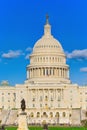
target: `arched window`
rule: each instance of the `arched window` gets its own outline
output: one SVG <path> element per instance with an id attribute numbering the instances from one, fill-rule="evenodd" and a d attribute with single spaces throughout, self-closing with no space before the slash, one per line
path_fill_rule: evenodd
<path id="1" fill-rule="evenodd" d="M 47 113 L 45 112 L 43 112 L 43 116 L 46 117 L 47 117 Z"/>
<path id="2" fill-rule="evenodd" d="M 40 117 L 40 112 L 37 112 L 37 117 Z"/>
<path id="3" fill-rule="evenodd" d="M 59 112 L 56 112 L 56 113 L 55 117 L 59 117 Z"/>
<path id="4" fill-rule="evenodd" d="M 69 114 L 69 118 L 70 117 L 73 115 Z"/>
<path id="5" fill-rule="evenodd" d="M 30 114 L 30 117 L 34 117 L 34 113 L 32 111 Z"/>
<path id="6" fill-rule="evenodd" d="M 63 117 L 67 116 L 66 115 L 65 111 L 64 113 L 63 111 Z"/>
<path id="7" fill-rule="evenodd" d="M 54 113 L 50 112 L 50 117 L 53 117 L 53 114 Z"/>

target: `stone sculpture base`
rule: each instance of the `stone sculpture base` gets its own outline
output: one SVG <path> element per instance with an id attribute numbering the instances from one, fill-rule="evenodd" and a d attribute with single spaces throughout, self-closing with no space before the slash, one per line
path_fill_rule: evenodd
<path id="1" fill-rule="evenodd" d="M 26 115 L 28 115 L 24 112 L 23 112 L 21 113 L 20 113 L 18 121 L 18 129 L 16 130 L 29 130 L 27 124 L 27 120 Z"/>

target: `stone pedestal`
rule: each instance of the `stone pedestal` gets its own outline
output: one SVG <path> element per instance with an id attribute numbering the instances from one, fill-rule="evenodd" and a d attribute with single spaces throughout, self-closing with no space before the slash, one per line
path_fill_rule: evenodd
<path id="1" fill-rule="evenodd" d="M 25 112 L 21 112 L 23 113 L 20 113 L 18 121 L 18 129 L 16 130 L 29 130 L 27 124 L 27 117 L 26 119 L 27 114 Z"/>

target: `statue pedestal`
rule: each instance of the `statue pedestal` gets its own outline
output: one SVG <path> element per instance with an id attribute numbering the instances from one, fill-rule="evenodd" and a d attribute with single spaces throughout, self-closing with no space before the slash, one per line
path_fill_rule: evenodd
<path id="1" fill-rule="evenodd" d="M 29 130 L 27 124 L 27 120 L 26 115 L 28 115 L 24 112 L 23 112 L 21 113 L 20 113 L 18 121 L 18 129 L 16 130 Z"/>

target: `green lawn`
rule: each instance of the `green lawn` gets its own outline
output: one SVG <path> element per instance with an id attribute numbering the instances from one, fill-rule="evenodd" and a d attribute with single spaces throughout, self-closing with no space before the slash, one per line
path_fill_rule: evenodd
<path id="1" fill-rule="evenodd" d="M 50 127 L 47 129 L 52 130 L 87 130 L 87 128 L 79 127 Z M 29 130 L 43 130 L 42 127 L 38 127 L 33 126 L 29 127 Z M 6 130 L 17 130 L 17 128 L 15 127 L 8 127 L 4 130 L 8 129 Z"/>

